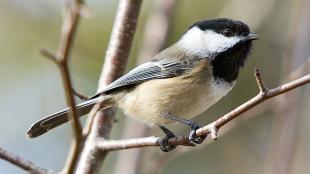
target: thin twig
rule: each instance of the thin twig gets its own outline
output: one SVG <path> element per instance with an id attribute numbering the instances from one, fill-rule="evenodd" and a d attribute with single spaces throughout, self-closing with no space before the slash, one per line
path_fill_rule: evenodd
<path id="1" fill-rule="evenodd" d="M 2 148 L 0 148 L 0 158 L 1 158 L 11 163 L 16 166 L 20 167 L 22 169 L 28 172 L 36 174 L 45 174 L 52 173 L 52 171 L 50 171 L 41 167 L 38 166 L 32 162 L 24 159 L 23 158 L 5 150 Z"/>
<path id="2" fill-rule="evenodd" d="M 261 75 L 258 68 L 255 68 L 254 70 L 254 74 L 256 78 L 256 81 L 260 91 L 262 94 L 266 94 L 269 90 L 268 87 L 267 87 L 262 79 Z"/>
<path id="3" fill-rule="evenodd" d="M 80 17 L 81 10 L 83 5 L 83 0 L 77 0 L 71 5 L 70 1 L 66 0 L 64 6 L 64 11 L 62 28 L 61 33 L 58 50 L 56 54 L 51 52 L 46 49 L 42 49 L 41 53 L 45 56 L 57 63 L 61 73 L 67 104 L 70 109 L 69 115 L 72 120 L 72 126 L 74 137 L 72 141 L 70 151 L 65 165 L 63 171 L 65 173 L 69 173 L 69 174 L 73 173 L 78 159 L 80 150 L 82 146 L 82 130 L 81 125 L 78 119 L 75 107 L 76 103 L 74 99 L 74 92 L 72 86 L 72 82 L 70 76 L 68 64 L 68 60 L 73 46 L 73 42 L 79 21 Z"/>
<path id="4" fill-rule="evenodd" d="M 308 57 L 305 62 L 304 62 L 298 67 L 293 71 L 290 74 L 287 79 L 286 78 L 283 82 L 287 81 L 291 81 L 298 78 L 299 77 L 306 74 L 310 72 L 310 57 Z M 272 103 L 265 103 L 261 104 L 255 108 L 250 111 L 244 114 L 247 116 L 242 118 L 248 119 L 260 114 L 263 113 L 271 108 L 275 107 L 274 106 L 275 101 L 272 101 Z"/>
<path id="5" fill-rule="evenodd" d="M 304 76 L 290 82 L 282 85 L 275 88 L 270 89 L 263 95 L 261 95 L 261 92 L 257 95 L 243 104 L 228 113 L 211 123 L 197 130 L 196 133 L 198 136 L 202 136 L 207 135 L 211 133 L 213 139 L 216 139 L 219 129 L 226 124 L 243 113 L 256 106 L 262 102 L 266 100 L 294 89 L 304 85 L 310 83 L 310 73 Z M 125 140 L 102 141 L 99 139 L 96 140 L 98 148 L 105 151 L 112 150 L 126 149 L 131 148 L 135 148 L 149 146 L 158 146 L 158 142 L 159 138 L 157 137 L 144 137 L 146 138 L 141 138 Z M 179 136 L 174 138 L 169 139 L 169 145 L 189 145 L 188 135 Z M 256 80 L 263 82 L 259 75 L 260 79 Z"/>
<path id="6" fill-rule="evenodd" d="M 72 89 L 73 94 L 82 100 L 89 100 L 90 98 L 90 97 L 78 92 L 73 88 Z"/>
<path id="7" fill-rule="evenodd" d="M 56 57 L 55 53 L 54 53 L 50 50 L 46 48 L 41 48 L 39 51 L 42 55 L 54 62 L 54 63 L 58 65 L 57 57 Z"/>

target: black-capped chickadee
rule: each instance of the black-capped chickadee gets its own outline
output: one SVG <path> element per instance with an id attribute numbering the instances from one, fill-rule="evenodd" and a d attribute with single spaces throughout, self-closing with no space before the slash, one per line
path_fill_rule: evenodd
<path id="1" fill-rule="evenodd" d="M 189 139 L 194 143 L 200 143 L 207 137 L 198 137 L 195 132 L 200 126 L 189 119 L 203 112 L 218 101 L 232 89 L 238 76 L 240 68 L 244 66 L 245 61 L 251 49 L 252 41 L 258 39 L 258 35 L 251 32 L 248 26 L 240 21 L 223 18 L 215 19 L 199 21 L 190 26 L 180 39 L 174 44 L 161 52 L 151 60 L 135 68 L 109 85 L 102 91 L 93 96 L 90 100 L 84 102 L 76 106 L 79 117 L 89 112 L 93 105 L 99 100 L 103 106 L 114 106 L 122 109 L 125 114 L 146 124 L 152 126 L 158 126 L 166 133 L 166 137 L 160 141 L 160 146 L 163 151 L 167 151 L 172 150 L 176 146 L 169 146 L 166 141 L 175 134 L 163 126 L 171 123 L 180 122 L 191 127 Z M 34 138 L 68 121 L 68 109 L 66 109 L 48 116 L 40 120 L 33 124 L 27 133 L 29 137 Z"/>

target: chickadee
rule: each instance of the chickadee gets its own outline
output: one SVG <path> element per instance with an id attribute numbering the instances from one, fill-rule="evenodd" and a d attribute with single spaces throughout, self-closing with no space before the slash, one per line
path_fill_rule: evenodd
<path id="1" fill-rule="evenodd" d="M 165 132 L 166 136 L 160 142 L 160 148 L 164 151 L 170 151 L 176 147 L 168 145 L 168 138 L 176 136 L 163 125 L 180 122 L 191 127 L 189 141 L 197 144 L 201 143 L 207 137 L 198 137 L 195 132 L 200 126 L 195 122 L 189 119 L 203 112 L 218 101 L 232 89 L 238 76 L 240 68 L 244 66 L 245 61 L 248 56 L 252 46 L 252 41 L 258 39 L 258 35 L 251 32 L 248 26 L 243 22 L 225 18 L 215 19 L 198 21 L 191 26 L 176 43 L 161 52 L 151 60 L 135 68 L 123 76 L 113 82 L 100 92 L 96 94 L 88 100 L 76 106 L 77 111 L 79 116 L 87 114 L 96 102 L 100 101 L 104 107 L 111 106 L 117 107 L 123 110 L 125 114 L 146 124 L 152 126 L 158 126 Z M 34 123 L 30 128 L 27 133 L 30 138 L 36 137 L 68 121 L 68 112 L 68 108 L 48 116 Z"/>

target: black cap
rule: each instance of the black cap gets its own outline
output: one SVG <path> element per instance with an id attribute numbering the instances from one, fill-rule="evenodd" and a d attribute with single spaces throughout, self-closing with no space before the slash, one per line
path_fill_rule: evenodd
<path id="1" fill-rule="evenodd" d="M 188 30 L 194 27 L 198 27 L 199 29 L 204 31 L 207 30 L 211 30 L 218 33 L 225 34 L 226 31 L 228 33 L 228 37 L 230 34 L 231 36 L 235 35 L 242 36 L 247 36 L 250 32 L 250 30 L 248 26 L 244 23 L 240 21 L 226 18 L 215 18 L 217 19 L 206 20 L 202 20 L 195 23 L 191 26 L 190 26 Z"/>

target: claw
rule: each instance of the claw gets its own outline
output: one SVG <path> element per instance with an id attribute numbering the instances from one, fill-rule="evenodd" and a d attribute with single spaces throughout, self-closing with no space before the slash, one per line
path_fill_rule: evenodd
<path id="1" fill-rule="evenodd" d="M 189 136 L 189 141 L 194 143 L 196 144 L 200 144 L 205 140 L 207 136 L 197 136 L 196 134 L 196 130 L 200 128 L 200 127 L 197 123 L 193 122 L 191 128 L 191 130 Z"/>
<path id="2" fill-rule="evenodd" d="M 175 134 L 171 131 L 165 127 L 163 126 L 159 126 L 166 135 L 164 138 L 159 139 L 159 143 L 160 149 L 164 152 L 168 152 L 176 148 L 177 145 L 169 145 L 168 142 L 170 138 L 175 137 Z"/>
<path id="3" fill-rule="evenodd" d="M 169 145 L 168 142 L 169 138 L 167 138 L 167 136 L 165 137 L 160 139 L 159 141 L 160 149 L 164 152 L 168 152 L 176 148 L 176 145 Z"/>

